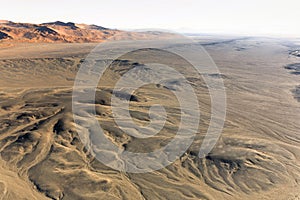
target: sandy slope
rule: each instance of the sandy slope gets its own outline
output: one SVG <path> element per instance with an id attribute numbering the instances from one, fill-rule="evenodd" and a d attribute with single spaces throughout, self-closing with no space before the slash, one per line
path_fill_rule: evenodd
<path id="1" fill-rule="evenodd" d="M 40 44 L 36 45 L 8 47 L 0 50 L 0 156 L 0 198 L 6 199 L 133 199 L 300 199 L 300 145 L 299 129 L 300 125 L 300 103 L 294 98 L 292 90 L 299 84 L 299 77 L 283 67 L 289 64 L 300 62 L 299 58 L 295 56 L 289 57 L 289 51 L 296 47 L 290 45 L 294 42 L 271 39 L 250 38 L 237 40 L 221 41 L 206 43 L 205 47 L 218 65 L 225 81 L 228 101 L 227 116 L 223 133 L 218 143 L 212 152 L 203 159 L 197 157 L 199 146 L 205 133 L 210 115 L 209 107 L 210 103 L 206 90 L 197 79 L 192 79 L 197 87 L 203 113 L 198 136 L 188 151 L 171 165 L 161 170 L 144 174 L 120 173 L 105 166 L 94 158 L 81 143 L 75 128 L 72 116 L 71 103 L 72 85 L 80 63 L 84 57 L 93 46 L 89 44 L 68 44 L 58 45 Z M 169 117 L 164 130 L 156 137 L 146 140 L 136 139 L 119 130 L 114 122 L 109 104 L 111 94 L 109 89 L 99 88 L 96 97 L 96 114 L 108 138 L 121 148 L 139 152 L 160 148 L 174 136 L 169 134 L 177 127 L 179 121 L 176 101 L 171 101 L 175 98 L 169 90 L 154 85 L 140 89 L 131 105 L 132 115 L 138 123 L 146 123 L 149 117 L 147 107 L 153 103 L 160 102 L 168 108 Z M 109 75 L 117 77 L 120 75 L 120 71 L 116 70 Z M 132 67 L 129 62 L 124 67 Z M 111 76 L 109 80 L 115 80 Z"/>

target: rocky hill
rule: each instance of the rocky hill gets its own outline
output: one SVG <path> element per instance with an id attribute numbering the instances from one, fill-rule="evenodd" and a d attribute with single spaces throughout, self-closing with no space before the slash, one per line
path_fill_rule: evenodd
<path id="1" fill-rule="evenodd" d="M 39 24 L 21 23 L 17 23 L 9 21 L 4 20 L 0 20 L 0 42 L 6 41 L 15 42 L 27 42 L 34 43 L 38 42 L 55 43 L 72 43 L 77 42 L 81 43 L 86 42 L 100 42 L 114 35 L 121 31 L 106 28 L 96 25 L 76 24 L 72 22 L 67 22 L 67 23 L 59 21 L 47 23 Z"/>

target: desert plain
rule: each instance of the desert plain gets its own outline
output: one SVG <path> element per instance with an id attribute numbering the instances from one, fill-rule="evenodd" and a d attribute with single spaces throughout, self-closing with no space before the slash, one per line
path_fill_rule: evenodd
<path id="1" fill-rule="evenodd" d="M 201 81 L 188 72 L 189 82 L 197 89 L 202 113 L 199 130 L 193 143 L 185 153 L 171 164 L 162 169 L 146 173 L 134 173 L 120 172 L 108 167 L 95 158 L 82 143 L 77 131 L 72 110 L 72 91 L 77 72 L 87 56 L 103 39 L 98 41 L 79 39 L 65 42 L 59 36 L 51 43 L 52 39 L 39 39 L 35 42 L 14 40 L 6 40 L 0 43 L 0 199 L 6 200 L 19 199 L 62 199 L 66 200 L 85 199 L 139 199 L 143 200 L 162 199 L 270 199 L 295 200 L 300 199 L 300 94 L 300 56 L 300 40 L 289 38 L 245 37 L 234 36 L 201 35 L 193 37 L 197 44 L 203 46 L 217 65 L 221 74 L 209 74 L 216 79 L 223 79 L 227 97 L 226 118 L 222 133 L 212 151 L 202 159 L 198 157 L 199 146 L 207 130 L 210 114 L 210 101 L 209 94 Z M 109 140 L 113 142 L 118 148 L 133 152 L 153 151 L 167 144 L 180 123 L 180 114 L 177 101 L 169 88 L 153 85 L 141 88 L 130 97 L 130 115 L 139 125 L 147 124 L 149 120 L 148 109 L 151 104 L 161 104 L 165 106 L 168 116 L 165 126 L 158 135 L 147 139 L 138 139 L 128 135 L 117 127 L 110 106 L 112 87 L 100 85 L 96 92 L 94 105 L 89 102 L 80 102 L 95 107 L 95 115 Z M 138 66 L 133 55 L 132 60 L 126 58 L 118 60 L 110 70 L 104 83 L 115 83 L 115 78 L 121 76 L 124 70 Z M 117 30 L 105 30 L 107 34 L 114 34 Z M 51 31 L 43 27 L 42 31 Z"/>

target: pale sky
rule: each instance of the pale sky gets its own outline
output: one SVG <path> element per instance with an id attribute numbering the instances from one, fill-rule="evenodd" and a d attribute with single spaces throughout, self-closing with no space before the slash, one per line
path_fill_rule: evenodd
<path id="1" fill-rule="evenodd" d="M 40 23 L 61 20 L 59 21 L 93 24 L 104 26 L 109 28 L 128 29 L 140 29 L 151 28 L 168 29 L 182 32 L 205 33 L 253 34 L 264 35 L 300 36 L 300 0 L 198 0 L 95 0 L 10 0 L 6 1 L 2 0 L 1 6 L 0 19 L 5 19 L 17 22 L 21 22 Z"/>

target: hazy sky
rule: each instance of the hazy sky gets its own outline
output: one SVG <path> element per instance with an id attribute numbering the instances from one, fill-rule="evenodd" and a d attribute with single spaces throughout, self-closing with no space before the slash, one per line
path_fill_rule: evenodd
<path id="1" fill-rule="evenodd" d="M 300 0 L 196 0 L 94 0 L 15 0 L 10 0 L 6 1 L 2 0 L 0 18 L 20 22 L 30 22 L 39 23 L 59 20 L 67 22 L 69 21 L 82 23 L 95 24 L 111 28 L 127 29 L 144 28 L 157 28 L 170 29 L 183 32 L 216 33 L 232 33 L 289 35 L 293 36 L 296 35 L 300 36 Z"/>

